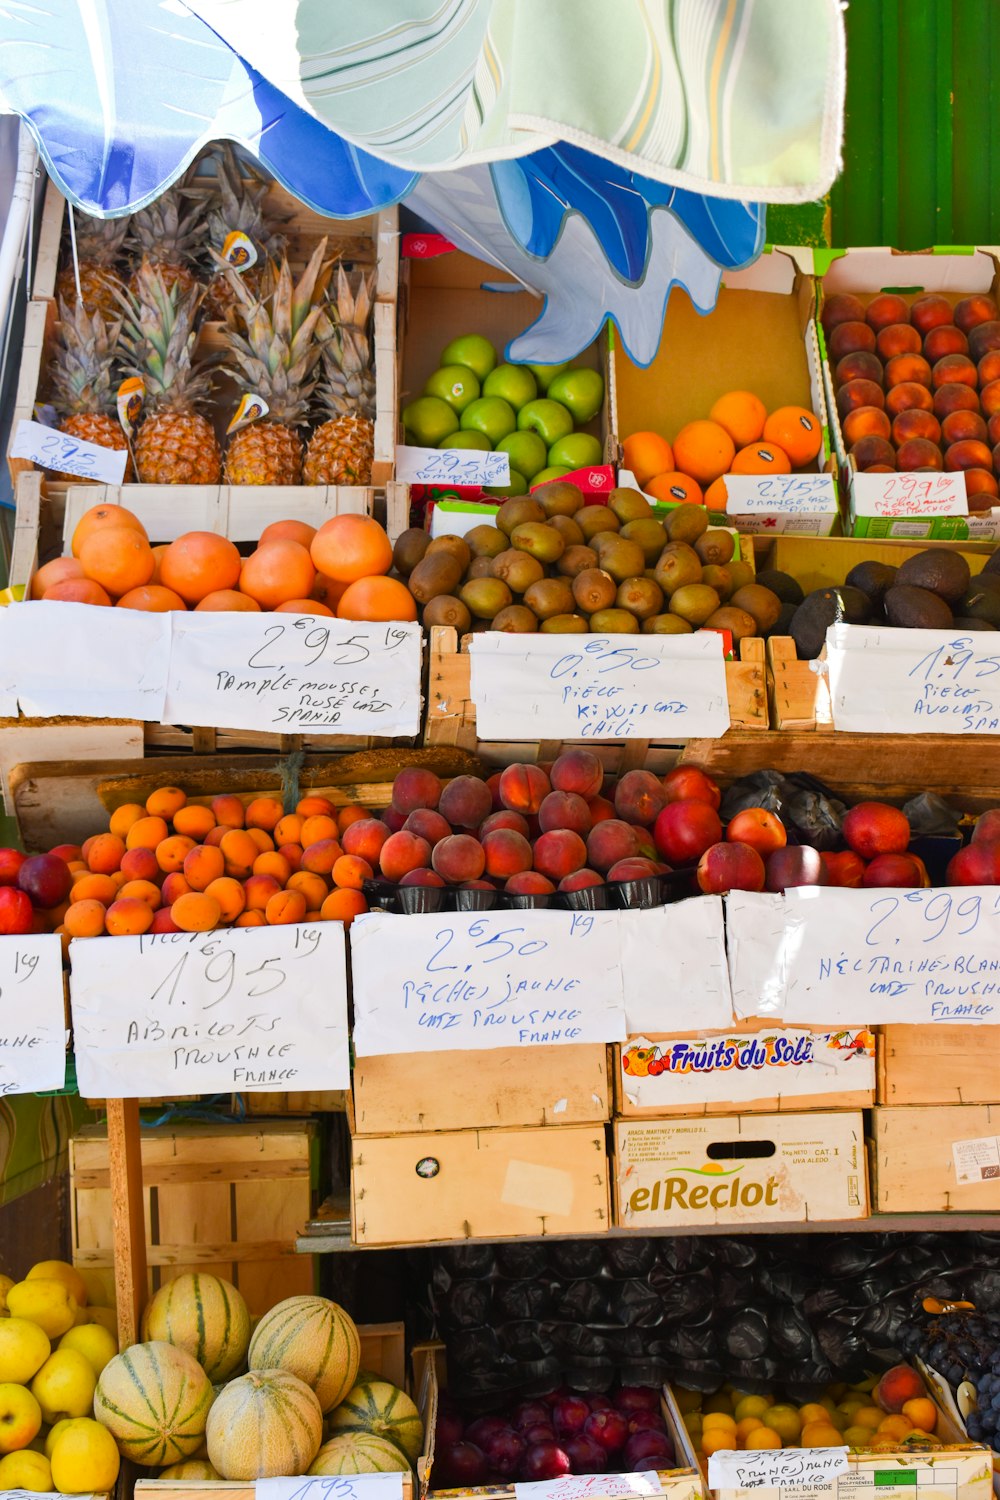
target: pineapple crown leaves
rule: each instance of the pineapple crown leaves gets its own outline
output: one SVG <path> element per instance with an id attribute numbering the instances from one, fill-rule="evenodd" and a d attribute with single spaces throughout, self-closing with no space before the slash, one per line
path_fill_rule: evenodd
<path id="1" fill-rule="evenodd" d="M 121 257 L 130 228 L 131 216 L 127 215 L 113 219 L 102 219 L 79 210 L 69 210 L 75 213 L 74 224 L 78 256 L 81 263 L 97 264 L 107 266 L 112 264 Z"/>
<path id="2" fill-rule="evenodd" d="M 53 403 L 62 415 L 101 413 L 113 414 L 115 402 L 115 383 L 112 373 L 122 331 L 122 319 L 106 321 L 99 311 L 90 315 L 79 301 L 71 304 L 59 299 L 60 326 L 56 351 L 50 367 Z"/>
<path id="3" fill-rule="evenodd" d="M 127 374 L 141 377 L 145 384 L 146 411 L 187 411 L 210 394 L 212 380 L 206 361 L 195 360 L 197 332 L 194 320 L 205 289 L 198 287 L 183 293 L 178 283 L 168 284 L 157 266 L 144 257 L 137 276 L 135 292 L 115 292 L 124 312 L 121 342 L 125 357 L 122 365 Z"/>
<path id="4" fill-rule="evenodd" d="M 174 263 L 193 264 L 200 250 L 204 237 L 208 204 L 203 191 L 193 185 L 197 163 L 193 163 L 181 179 L 149 205 L 133 214 L 130 223 L 129 243 L 140 255 L 154 257 L 158 263 Z"/>
<path id="5" fill-rule="evenodd" d="M 244 170 L 231 144 L 225 141 L 208 153 L 215 161 L 219 196 L 207 206 L 207 229 L 214 249 L 221 250 L 229 233 L 238 230 L 248 235 L 262 254 L 273 257 L 281 253 L 285 239 L 265 222 L 263 204 L 270 184 L 250 163 Z"/>
<path id="6" fill-rule="evenodd" d="M 329 303 L 317 332 L 321 347 L 324 379 L 320 391 L 321 403 L 335 416 L 351 411 L 372 420 L 375 412 L 375 383 L 368 330 L 372 306 L 373 279 L 370 273 L 361 272 L 355 289 L 343 267 L 338 265 L 335 298 Z"/>

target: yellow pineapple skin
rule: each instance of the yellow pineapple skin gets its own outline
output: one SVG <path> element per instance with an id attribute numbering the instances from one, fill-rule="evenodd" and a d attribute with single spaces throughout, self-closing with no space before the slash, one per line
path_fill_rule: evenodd
<path id="1" fill-rule="evenodd" d="M 369 419 L 355 413 L 329 419 L 315 430 L 308 447 L 303 471 L 304 483 L 311 485 L 347 486 L 366 486 L 370 484 L 374 450 L 374 425 Z"/>
<path id="2" fill-rule="evenodd" d="M 135 444 L 135 456 L 140 482 L 146 484 L 216 484 L 220 482 L 222 466 L 221 452 L 211 424 L 201 415 L 165 412 L 148 416 L 142 423 Z"/>
<path id="3" fill-rule="evenodd" d="M 107 322 L 121 317 L 121 309 L 116 296 L 124 291 L 124 281 L 115 271 L 106 266 L 90 263 L 80 263 L 79 272 L 83 306 L 88 314 L 99 313 Z M 71 305 L 77 301 L 77 286 L 72 265 L 68 265 L 59 273 L 56 284 L 56 297 Z"/>
<path id="4" fill-rule="evenodd" d="M 98 413 L 84 413 L 69 416 L 60 422 L 59 430 L 77 439 L 117 451 L 128 450 L 128 445 L 125 435 L 117 421 L 106 415 Z M 60 472 L 53 475 L 54 480 L 77 484 L 97 482 L 74 474 Z M 134 481 L 134 471 L 131 458 L 127 460 L 124 478 L 125 483 Z"/>
<path id="5" fill-rule="evenodd" d="M 225 464 L 225 481 L 233 485 L 295 486 L 302 482 L 303 444 L 293 429 L 280 423 L 261 420 L 252 423 L 232 436 L 227 450 Z"/>

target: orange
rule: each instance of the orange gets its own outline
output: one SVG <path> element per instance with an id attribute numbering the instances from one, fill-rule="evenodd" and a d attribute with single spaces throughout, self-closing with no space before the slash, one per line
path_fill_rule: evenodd
<path id="1" fill-rule="evenodd" d="M 173 816 L 174 831 L 200 841 L 216 826 L 216 820 L 210 809 L 198 804 L 187 804 Z"/>
<path id="2" fill-rule="evenodd" d="M 239 581 L 242 561 L 235 544 L 214 532 L 192 531 L 183 534 L 169 544 L 160 561 L 160 576 L 162 584 L 174 590 L 189 604 L 197 604 L 213 591 L 235 588 Z"/>
<path id="3" fill-rule="evenodd" d="M 255 827 L 269 831 L 273 831 L 284 816 L 281 802 L 273 797 L 257 797 L 247 804 L 244 815 L 246 828 Z"/>
<path id="4" fill-rule="evenodd" d="M 801 467 L 816 458 L 822 448 L 822 431 L 819 421 L 813 413 L 804 408 L 796 406 L 785 406 L 771 413 L 764 424 L 763 435 L 765 441 L 779 445 L 785 452 L 794 467 Z"/>
<path id="5" fill-rule="evenodd" d="M 312 540 L 309 550 L 316 570 L 332 580 L 347 583 L 388 573 L 392 565 L 392 547 L 384 528 L 375 520 L 360 515 L 346 514 L 332 517 L 321 526 Z M 298 593 L 311 593 L 311 587 Z"/>
<path id="6" fill-rule="evenodd" d="M 364 881 L 374 878 L 373 869 L 367 861 L 357 856 L 343 855 L 335 861 L 332 870 L 332 878 L 335 885 L 340 888 L 362 889 Z"/>
<path id="7" fill-rule="evenodd" d="M 324 920 L 339 920 L 349 927 L 354 917 L 368 911 L 368 906 L 366 899 L 360 892 L 350 889 L 339 889 L 332 892 L 322 903 L 321 914 Z"/>
<path id="8" fill-rule="evenodd" d="M 703 493 L 700 485 L 688 475 L 674 469 L 657 475 L 643 486 L 647 493 L 655 499 L 668 503 L 686 503 L 701 504 L 703 500 Z"/>
<path id="9" fill-rule="evenodd" d="M 183 861 L 183 874 L 190 888 L 196 892 L 205 891 L 212 882 L 226 873 L 226 862 L 223 850 L 209 845 L 199 845 L 190 850 Z"/>
<path id="10" fill-rule="evenodd" d="M 781 447 L 771 442 L 757 442 L 749 445 L 740 450 L 733 459 L 730 472 L 734 474 L 781 474 L 791 472 L 791 464 L 787 455 Z"/>
<path id="11" fill-rule="evenodd" d="M 130 827 L 140 819 L 146 816 L 146 809 L 142 804 L 134 803 L 128 803 L 121 806 L 112 813 L 109 822 L 109 831 L 122 838 L 126 836 Z"/>
<path id="12" fill-rule="evenodd" d="M 209 931 L 217 927 L 221 917 L 221 905 L 215 898 L 205 893 L 192 892 L 181 896 L 172 904 L 170 910 L 173 920 L 182 931 L 194 932 Z"/>
<path id="13" fill-rule="evenodd" d="M 112 606 L 111 597 L 103 587 L 95 581 L 85 578 L 71 578 L 54 585 L 47 590 L 43 597 L 47 601 L 76 602 L 89 605 Z"/>
<path id="14" fill-rule="evenodd" d="M 268 900 L 265 911 L 266 920 L 269 925 L 284 925 L 299 922 L 304 919 L 307 909 L 305 896 L 298 890 L 291 889 L 278 892 Z"/>
<path id="15" fill-rule="evenodd" d="M 319 601 L 308 599 L 295 599 L 286 601 L 276 606 L 275 612 L 287 612 L 302 615 L 335 617 L 335 611 Z"/>
<path id="16" fill-rule="evenodd" d="M 649 480 L 674 468 L 674 456 L 670 443 L 659 434 L 651 431 L 639 431 L 626 438 L 623 443 L 623 466 L 631 471 L 640 487 L 646 488 Z"/>
<path id="17" fill-rule="evenodd" d="M 301 598 L 309 594 L 314 584 L 316 571 L 307 548 L 293 540 L 279 539 L 261 545 L 244 561 L 239 582 L 240 591 L 254 599 L 264 610 L 271 610 L 287 600 Z"/>
<path id="18" fill-rule="evenodd" d="M 41 566 L 32 576 L 30 588 L 30 599 L 37 600 L 43 598 L 47 589 L 64 582 L 83 579 L 85 575 L 79 560 L 74 557 L 58 557 Z"/>
<path id="19" fill-rule="evenodd" d="M 219 794 L 212 799 L 211 810 L 217 824 L 224 825 L 228 828 L 243 828 L 245 819 L 245 813 L 244 804 L 236 794 Z"/>
<path id="20" fill-rule="evenodd" d="M 316 579 L 311 593 L 312 599 L 324 605 L 334 614 L 340 599 L 348 586 L 348 581 L 333 580 L 321 572 L 317 572 Z"/>
<path id="21" fill-rule="evenodd" d="M 100 585 L 112 596 L 121 596 L 149 582 L 155 566 L 152 551 L 146 538 L 133 528 L 127 526 L 109 527 L 99 529 L 85 539 L 80 547 L 79 560 L 87 577 Z"/>
<path id="22" fill-rule="evenodd" d="M 172 819 L 179 810 L 186 804 L 187 798 L 186 793 L 177 786 L 164 786 L 156 789 L 150 794 L 145 803 L 146 811 L 150 816 L 158 816 L 168 820 Z"/>
<path id="23" fill-rule="evenodd" d="M 214 591 L 205 596 L 195 607 L 195 611 L 238 612 L 260 612 L 260 605 L 248 596 L 232 589 Z"/>
<path id="24" fill-rule="evenodd" d="M 161 584 L 160 569 L 162 559 L 168 548 L 169 544 L 165 543 L 153 545 L 152 550 L 154 558 L 154 572 L 150 582 L 157 585 Z"/>
<path id="25" fill-rule="evenodd" d="M 204 893 L 219 902 L 222 922 L 234 922 L 244 911 L 246 904 L 246 897 L 241 883 L 230 877 L 223 876 L 210 882 Z"/>
<path id="26" fill-rule="evenodd" d="M 726 512 L 728 494 L 724 476 L 721 476 L 706 489 L 704 497 L 704 504 L 709 511 Z"/>
<path id="27" fill-rule="evenodd" d="M 306 795 L 299 799 L 294 812 L 304 819 L 315 815 L 336 816 L 336 811 L 334 805 L 328 798 L 318 795 Z M 362 816 L 367 818 L 372 815 L 366 811 L 362 811 Z"/>
<path id="28" fill-rule="evenodd" d="M 130 827 L 125 841 L 127 849 L 144 848 L 154 850 L 159 843 L 168 837 L 169 829 L 163 817 L 150 815 L 139 820 Z"/>
<path id="29" fill-rule="evenodd" d="M 702 485 L 709 484 L 730 468 L 735 452 L 735 446 L 727 431 L 715 421 L 697 420 L 684 426 L 674 440 L 673 451 L 677 468 L 692 477 Z"/>
<path id="30" fill-rule="evenodd" d="M 738 449 L 761 438 L 768 413 L 763 403 L 754 393 L 743 390 L 734 390 L 726 393 L 715 402 L 710 411 L 710 418 L 724 428 Z"/>
<path id="31" fill-rule="evenodd" d="M 146 932 L 152 924 L 154 912 L 148 903 L 135 897 L 120 898 L 106 909 L 105 921 L 107 933 L 112 936 L 127 935 L 140 935 Z"/>
<path id="32" fill-rule="evenodd" d="M 186 610 L 187 606 L 182 598 L 172 590 L 152 582 L 131 589 L 117 600 L 117 607 L 150 612 L 166 612 Z"/>
<path id="33" fill-rule="evenodd" d="M 70 936 L 79 938 L 103 935 L 105 930 L 105 905 L 96 899 L 78 899 L 71 903 L 66 912 L 64 925 Z"/>
<path id="34" fill-rule="evenodd" d="M 233 924 L 236 928 L 251 927 L 261 927 L 267 924 L 263 912 L 255 910 L 245 910 L 238 916 Z"/>
<path id="35" fill-rule="evenodd" d="M 300 841 L 304 849 L 311 845 L 327 839 L 336 839 L 338 835 L 338 828 L 336 820 L 331 816 L 324 814 L 315 814 L 305 818 L 301 828 Z"/>
<path id="36" fill-rule="evenodd" d="M 142 536 L 146 536 L 145 528 L 137 516 L 122 506 L 106 504 L 101 504 L 88 509 L 80 519 L 74 531 L 71 546 L 71 551 L 74 557 L 79 557 L 81 548 L 85 540 L 105 528 L 129 527 L 135 530 Z"/>
<path id="37" fill-rule="evenodd" d="M 268 524 L 260 534 L 258 545 L 263 545 L 275 540 L 293 540 L 308 549 L 316 532 L 316 528 L 305 522 L 293 519 L 284 519 Z"/>
<path id="38" fill-rule="evenodd" d="M 416 602 L 406 586 L 399 580 L 381 577 L 366 577 L 351 584 L 345 591 L 338 604 L 337 617 L 343 619 L 361 621 L 413 621 L 417 619 Z"/>
<path id="39" fill-rule="evenodd" d="M 287 889 L 299 891 L 304 897 L 310 910 L 319 909 L 329 893 L 329 888 L 326 882 L 318 874 L 301 871 L 293 873 L 286 883 Z"/>
<path id="40" fill-rule="evenodd" d="M 175 834 L 167 838 L 155 847 L 155 858 L 160 869 L 164 874 L 174 873 L 182 870 L 186 856 L 195 846 L 195 840 L 187 836 Z"/>

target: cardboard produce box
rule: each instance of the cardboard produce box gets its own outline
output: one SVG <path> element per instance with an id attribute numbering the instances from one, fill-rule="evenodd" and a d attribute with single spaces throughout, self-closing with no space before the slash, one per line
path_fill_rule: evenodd
<path id="1" fill-rule="evenodd" d="M 878 1213 L 1000 1212 L 1000 1105 L 966 1105 L 948 1106 L 877 1107 L 873 1112 L 873 1200 Z M 970 1049 L 979 1044 L 970 1038 Z"/>
<path id="2" fill-rule="evenodd" d="M 615 1126 L 615 1193 L 617 1226 L 644 1233 L 684 1225 L 833 1221 L 864 1218 L 868 1211 L 863 1122 L 860 1112 L 812 1112 L 808 1113 L 737 1115 L 640 1123 L 618 1120 Z"/>

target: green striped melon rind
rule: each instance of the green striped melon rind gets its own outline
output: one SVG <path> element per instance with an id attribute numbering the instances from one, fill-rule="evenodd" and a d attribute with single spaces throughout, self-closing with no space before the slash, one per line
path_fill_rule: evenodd
<path id="1" fill-rule="evenodd" d="M 389 1382 L 377 1380 L 354 1386 L 328 1420 L 326 1429 L 329 1436 L 365 1432 L 393 1441 L 413 1465 L 422 1450 L 424 1431 L 418 1409 L 407 1395 Z"/>
<path id="2" fill-rule="evenodd" d="M 399 1447 L 387 1439 L 365 1432 L 350 1432 L 328 1440 L 320 1449 L 309 1471 L 309 1475 L 330 1475 L 384 1472 L 410 1472 L 411 1465 Z"/>
<path id="3" fill-rule="evenodd" d="M 285 1299 L 264 1315 L 253 1334 L 248 1351 L 249 1370 L 284 1369 L 297 1376 L 314 1391 L 325 1414 L 340 1403 L 355 1383 L 360 1362 L 360 1340 L 355 1323 L 338 1304 L 326 1298 L 304 1294 Z"/>
<path id="4" fill-rule="evenodd" d="M 236 1371 L 245 1359 L 250 1339 L 250 1319 L 247 1305 L 236 1287 L 226 1280 L 207 1273 L 185 1273 L 169 1281 L 156 1292 L 144 1312 L 141 1330 L 143 1338 L 165 1341 L 185 1350 L 197 1360 L 213 1383 L 226 1379 Z"/>
<path id="5" fill-rule="evenodd" d="M 209 1459 L 225 1480 L 245 1480 L 304 1475 L 321 1446 L 323 1421 L 318 1399 L 305 1383 L 284 1369 L 253 1371 L 230 1382 L 216 1400 L 209 1415 L 207 1434 Z"/>
<path id="6" fill-rule="evenodd" d="M 161 1468 L 193 1455 L 202 1443 L 213 1398 L 212 1386 L 197 1360 L 183 1350 L 163 1341 L 150 1341 L 133 1346 L 113 1358 L 100 1374 L 94 1398 L 94 1416 L 113 1434 L 122 1456 L 144 1467 Z"/>

